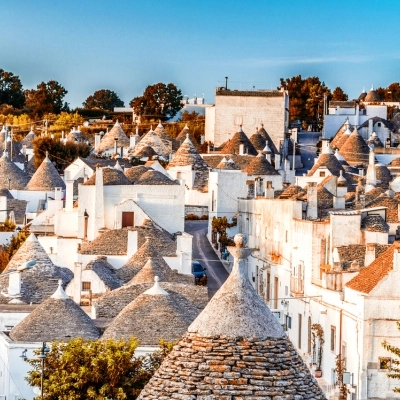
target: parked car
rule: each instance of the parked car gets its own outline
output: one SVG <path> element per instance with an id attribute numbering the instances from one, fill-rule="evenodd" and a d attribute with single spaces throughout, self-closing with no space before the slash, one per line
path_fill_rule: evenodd
<path id="1" fill-rule="evenodd" d="M 206 268 L 203 267 L 200 262 L 196 261 L 193 261 L 192 264 L 192 274 L 194 275 L 195 279 L 196 282 L 200 281 L 200 279 L 205 277 L 207 276 L 206 272 Z"/>

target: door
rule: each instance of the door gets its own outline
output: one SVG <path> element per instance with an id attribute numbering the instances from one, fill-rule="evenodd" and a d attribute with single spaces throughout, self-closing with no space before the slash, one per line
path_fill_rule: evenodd
<path id="1" fill-rule="evenodd" d="M 134 225 L 134 212 L 122 212 L 122 228 L 129 227 L 133 227 Z"/>
<path id="2" fill-rule="evenodd" d="M 276 277 L 274 279 L 274 309 L 278 309 L 278 300 L 279 294 L 278 296 L 279 290 L 279 279 L 280 278 Z"/>

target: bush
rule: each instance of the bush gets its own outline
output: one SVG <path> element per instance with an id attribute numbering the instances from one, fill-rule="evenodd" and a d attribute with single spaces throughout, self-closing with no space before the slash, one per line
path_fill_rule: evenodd
<path id="1" fill-rule="evenodd" d="M 188 220 L 198 220 L 200 219 L 197 215 L 193 214 L 187 214 L 185 219 Z"/>
<path id="2" fill-rule="evenodd" d="M 202 220 L 208 220 L 209 219 L 208 215 L 204 214 L 199 218 Z"/>

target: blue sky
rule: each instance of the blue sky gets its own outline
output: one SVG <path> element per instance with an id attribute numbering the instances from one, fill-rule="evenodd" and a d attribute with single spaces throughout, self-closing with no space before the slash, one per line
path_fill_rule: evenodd
<path id="1" fill-rule="evenodd" d="M 200 1 L 70 0 L 23 0 L 15 1 L 7 0 L 0 3 L 0 67 L 19 76 L 25 88 L 34 88 L 39 82 L 54 79 L 61 83 L 69 92 L 65 99 L 74 107 L 79 106 L 94 91 L 102 88 L 114 90 L 127 105 L 132 98 L 141 94 L 147 85 L 159 82 L 174 82 L 188 97 L 205 95 L 208 102 L 213 103 L 215 87 L 228 75 L 231 88 L 277 88 L 280 78 L 300 74 L 304 76 L 318 76 L 332 89 L 340 85 L 351 98 L 357 97 L 363 88 L 386 86 L 395 81 L 400 81 L 400 48 L 398 36 L 398 22 L 400 18 L 399 0 L 361 1 L 256 0 L 252 2 L 207 0 Z"/>

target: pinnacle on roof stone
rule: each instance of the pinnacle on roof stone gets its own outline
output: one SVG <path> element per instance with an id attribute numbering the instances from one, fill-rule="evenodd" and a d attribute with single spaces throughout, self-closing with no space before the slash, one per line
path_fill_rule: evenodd
<path id="1" fill-rule="evenodd" d="M 117 160 L 115 165 L 114 168 L 114 169 L 118 170 L 122 172 L 124 172 L 124 171 L 120 164 L 119 165 L 119 161 Z"/>
<path id="2" fill-rule="evenodd" d="M 293 394 L 300 398 L 325 399 L 324 395 L 280 325 L 267 306 L 256 293 L 247 276 L 246 258 L 251 254 L 252 250 L 245 247 L 244 235 L 235 235 L 235 247 L 227 248 L 235 258 L 233 269 L 227 280 L 192 324 L 139 395 L 139 400 L 220 398 L 232 396 L 251 399 L 288 398 L 288 393 Z M 271 357 L 270 353 L 279 354 L 279 357 Z M 291 370 L 290 378 L 285 374 Z M 253 356 L 257 352 L 257 361 Z M 252 385 L 256 379 L 258 385 Z M 222 385 L 219 376 L 224 380 Z"/>
<path id="3" fill-rule="evenodd" d="M 151 295 L 163 295 L 167 296 L 170 294 L 164 290 L 159 284 L 159 278 L 160 277 L 156 276 L 154 278 L 154 286 L 151 287 L 151 288 L 144 292 L 144 294 Z"/>
<path id="4" fill-rule="evenodd" d="M 73 338 L 81 337 L 85 339 L 90 339 L 94 340 L 99 338 L 99 331 L 90 318 L 74 301 L 67 296 L 60 283 L 55 293 L 36 308 L 25 318 L 10 331 L 10 338 L 15 341 L 24 342 L 41 342 L 58 340 L 63 341 L 67 341 Z"/>
<path id="5" fill-rule="evenodd" d="M 26 186 L 26 190 L 39 191 L 54 191 L 56 187 L 60 187 L 65 190 L 65 184 L 55 167 L 48 157 L 48 152 L 46 152 L 46 156 L 45 158 Z"/>

